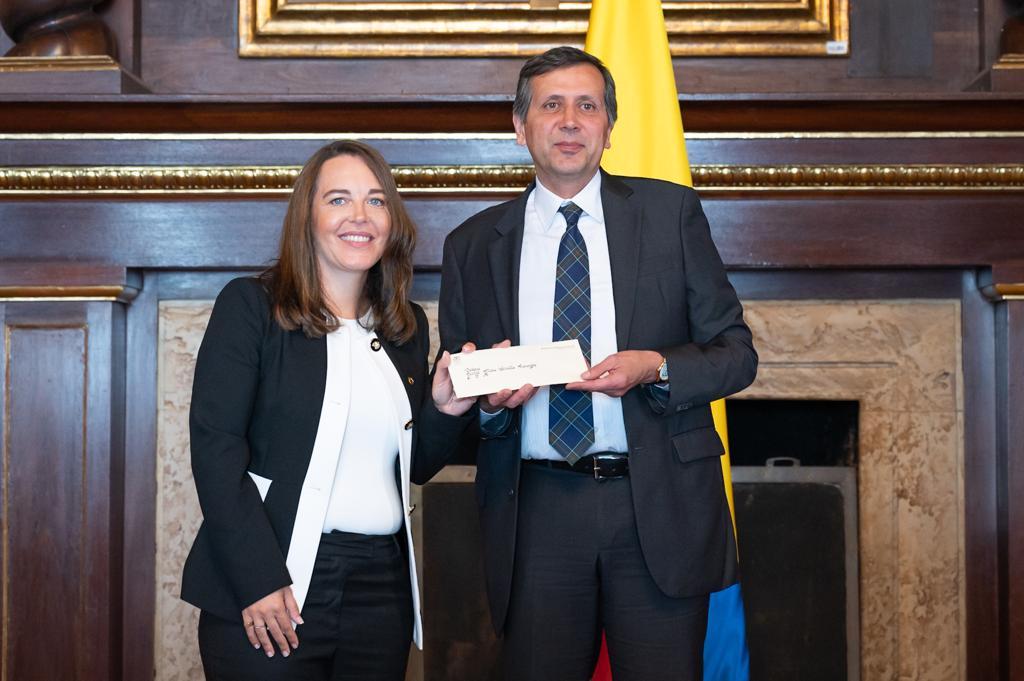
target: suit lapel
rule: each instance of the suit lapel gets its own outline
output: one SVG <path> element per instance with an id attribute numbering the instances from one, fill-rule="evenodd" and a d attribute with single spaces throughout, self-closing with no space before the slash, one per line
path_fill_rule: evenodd
<path id="1" fill-rule="evenodd" d="M 492 279 L 492 287 L 495 293 L 497 310 L 504 337 L 511 340 L 513 345 L 519 345 L 518 307 L 519 293 L 519 270 L 524 230 L 525 210 L 527 199 L 534 186 L 532 182 L 520 197 L 512 202 L 494 227 L 494 234 L 488 248 L 488 256 Z"/>
<path id="2" fill-rule="evenodd" d="M 643 219 L 642 206 L 631 197 L 632 191 L 624 182 L 602 170 L 601 194 L 605 220 L 605 227 L 609 250 L 615 310 L 617 347 L 620 351 L 628 348 L 630 328 L 635 306 L 636 286 Z"/>
<path id="3" fill-rule="evenodd" d="M 351 395 L 350 365 L 351 347 L 349 334 L 332 334 L 322 338 L 326 351 L 325 392 L 313 448 L 300 493 L 290 537 L 286 565 L 293 581 L 293 594 L 300 611 L 308 592 L 315 560 L 346 426 Z"/>

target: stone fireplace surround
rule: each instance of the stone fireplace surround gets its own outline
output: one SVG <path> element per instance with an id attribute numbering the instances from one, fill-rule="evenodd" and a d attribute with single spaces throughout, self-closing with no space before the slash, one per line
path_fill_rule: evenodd
<path id="1" fill-rule="evenodd" d="M 861 676 L 866 681 L 901 678 L 939 681 L 965 679 L 965 640 L 962 363 L 960 302 L 947 300 L 879 301 L 747 301 L 745 308 L 761 360 L 757 381 L 738 397 L 774 399 L 839 399 L 860 401 L 858 472 Z M 179 681 L 202 678 L 194 638 L 196 610 L 178 600 L 181 567 L 200 518 L 189 470 L 187 415 L 194 360 L 211 307 L 210 301 L 166 301 L 160 303 L 158 415 L 158 464 L 155 664 L 157 681 Z M 434 317 L 436 305 L 426 302 L 427 316 Z"/>

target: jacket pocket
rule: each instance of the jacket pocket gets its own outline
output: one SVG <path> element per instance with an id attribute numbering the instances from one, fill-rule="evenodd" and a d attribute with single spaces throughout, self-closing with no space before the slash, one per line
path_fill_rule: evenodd
<path id="1" fill-rule="evenodd" d="M 721 440 L 713 426 L 708 426 L 687 431 L 672 437 L 672 443 L 675 450 L 676 457 L 679 463 L 687 463 L 705 458 L 721 456 L 725 451 Z"/>
<path id="2" fill-rule="evenodd" d="M 270 487 L 272 483 L 271 479 L 263 477 L 251 471 L 247 472 L 254 482 L 258 490 L 261 500 L 265 500 Z"/>

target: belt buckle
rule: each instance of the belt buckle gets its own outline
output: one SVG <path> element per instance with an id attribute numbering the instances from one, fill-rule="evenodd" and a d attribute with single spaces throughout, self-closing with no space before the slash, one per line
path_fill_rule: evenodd
<path id="1" fill-rule="evenodd" d="M 595 455 L 592 457 L 593 463 L 594 479 L 599 482 L 603 482 L 609 479 L 616 479 L 622 477 L 621 475 L 601 475 L 601 460 L 609 460 L 607 459 L 602 459 L 599 455 Z"/>
<path id="2" fill-rule="evenodd" d="M 625 477 L 625 474 L 616 475 L 610 474 L 606 475 L 602 475 L 601 462 L 606 461 L 611 465 L 622 462 L 626 457 L 614 454 L 604 456 L 596 455 L 592 456 L 593 464 L 594 479 L 599 482 L 603 482 L 610 479 L 619 479 Z"/>

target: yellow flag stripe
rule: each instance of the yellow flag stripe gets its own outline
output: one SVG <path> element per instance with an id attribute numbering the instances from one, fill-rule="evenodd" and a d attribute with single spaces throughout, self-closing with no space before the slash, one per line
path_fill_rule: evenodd
<path id="1" fill-rule="evenodd" d="M 656 178 L 687 185 L 692 184 L 675 81 L 661 6 L 659 0 L 632 0 L 625 2 L 614 0 L 593 0 L 585 50 L 602 60 L 611 71 L 616 82 L 619 115 L 611 139 L 612 146 L 603 157 L 602 166 L 615 174 Z"/>

